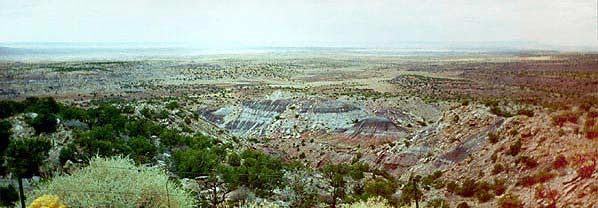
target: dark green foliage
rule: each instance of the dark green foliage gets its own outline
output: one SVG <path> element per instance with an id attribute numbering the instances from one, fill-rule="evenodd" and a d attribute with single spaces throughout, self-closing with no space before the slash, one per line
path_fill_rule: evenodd
<path id="1" fill-rule="evenodd" d="M 18 113 L 19 113 L 23 112 L 24 108 L 23 104 L 22 104 L 19 102 L 14 101 L 10 100 L 0 100 L 0 119 L 2 119 L 10 117 Z"/>
<path id="2" fill-rule="evenodd" d="M 44 133 L 52 133 L 56 131 L 57 127 L 57 119 L 55 115 L 53 114 L 39 113 L 35 118 L 27 120 L 27 123 L 32 126 L 35 130 L 37 134 Z"/>
<path id="3" fill-rule="evenodd" d="M 240 156 L 236 153 L 231 153 L 228 157 L 228 164 L 231 166 L 235 167 L 239 167 L 241 164 L 241 160 Z"/>
<path id="4" fill-rule="evenodd" d="M 153 157 L 157 154 L 157 149 L 155 145 L 153 144 L 149 138 L 141 136 L 137 136 L 132 138 L 127 141 L 127 145 L 129 146 L 130 152 L 130 157 L 134 159 L 137 163 L 141 163 L 142 164 L 151 162 Z"/>
<path id="5" fill-rule="evenodd" d="M 117 137 L 116 131 L 113 127 L 109 124 L 104 126 L 95 127 L 88 131 L 82 133 L 80 132 L 75 132 L 74 137 L 76 145 L 82 149 L 81 154 L 84 157 L 80 159 L 87 160 L 93 156 L 98 155 L 104 157 L 116 155 L 120 154 L 123 155 L 129 152 L 129 148 L 126 143 L 124 139 Z"/>
<path id="6" fill-rule="evenodd" d="M 520 139 L 518 140 L 514 143 L 512 144 L 507 152 L 508 155 L 515 156 L 520 152 L 522 144 L 521 140 Z"/>
<path id="7" fill-rule="evenodd" d="M 60 151 L 59 159 L 61 163 L 62 164 L 64 164 L 69 160 L 73 161 L 71 162 L 76 162 L 78 157 L 78 152 L 77 152 L 75 144 L 71 143 L 69 143 L 69 144 L 63 147 Z"/>
<path id="8" fill-rule="evenodd" d="M 438 180 L 442 175 L 442 171 L 435 171 L 434 173 L 426 176 L 422 178 L 421 184 L 424 189 L 426 190 L 430 190 L 431 187 L 440 187 L 444 186 L 443 181 L 439 180 Z"/>
<path id="9" fill-rule="evenodd" d="M 86 121 L 89 119 L 87 113 L 88 112 L 84 109 L 62 105 L 60 105 L 60 111 L 57 115 L 64 120 L 73 120 Z"/>
<path id="10" fill-rule="evenodd" d="M 155 116 L 160 119 L 164 119 L 168 118 L 170 114 L 169 113 L 168 111 L 164 110 L 163 110 L 157 115 Z"/>
<path id="11" fill-rule="evenodd" d="M 421 189 L 419 188 L 419 184 L 421 180 L 421 176 L 417 175 L 413 176 L 410 176 L 409 181 L 403 186 L 401 190 L 402 194 L 401 196 L 401 200 L 406 203 L 410 203 L 413 201 L 417 201 L 415 202 L 421 201 L 423 193 Z"/>
<path id="12" fill-rule="evenodd" d="M 0 157 L 1 157 L 4 150 L 8 147 L 10 140 L 10 136 L 12 135 L 12 131 L 11 130 L 12 126 L 10 122 L 6 120 L 2 120 L 1 122 L 0 120 Z"/>
<path id="13" fill-rule="evenodd" d="M 237 181 L 229 181 L 231 185 L 235 187 L 243 185 L 255 191 L 256 195 L 262 197 L 269 196 L 272 190 L 282 185 L 284 165 L 280 159 L 271 157 L 261 152 L 252 150 L 245 150 L 240 154 L 242 161 L 241 166 L 234 168 L 235 172 L 239 177 Z"/>
<path id="14" fill-rule="evenodd" d="M 179 107 L 179 106 L 178 102 L 174 101 L 171 102 L 165 105 L 167 106 L 164 106 L 168 109 L 173 110 Z"/>
<path id="15" fill-rule="evenodd" d="M 44 162 L 48 155 L 48 151 L 50 150 L 52 146 L 50 141 L 46 139 L 31 138 L 29 139 L 17 140 L 11 141 L 11 142 L 5 152 L 7 159 L 9 170 L 13 173 L 23 178 L 28 178 L 39 173 L 39 168 Z"/>
<path id="16" fill-rule="evenodd" d="M 154 113 L 151 109 L 147 108 L 143 108 L 140 112 L 146 119 L 150 119 L 154 118 Z"/>
<path id="17" fill-rule="evenodd" d="M 335 207 L 337 204 L 339 199 L 345 198 L 346 193 L 345 188 L 347 181 L 346 177 L 349 172 L 350 166 L 346 164 L 340 164 L 336 165 L 332 163 L 321 168 L 320 171 L 322 173 L 332 189 L 332 193 L 330 193 L 331 200 L 330 203 L 331 207 Z"/>
<path id="18" fill-rule="evenodd" d="M 184 146 L 187 142 L 187 141 L 192 139 L 187 138 L 184 136 L 180 135 L 177 131 L 170 129 L 163 128 L 159 135 L 161 145 L 165 147 L 169 147 Z"/>
<path id="19" fill-rule="evenodd" d="M 129 136 L 134 137 L 138 136 L 149 137 L 161 134 L 165 129 L 156 123 L 146 119 L 138 119 L 127 122 L 125 125 L 126 132 L 127 132 Z"/>
<path id="20" fill-rule="evenodd" d="M 194 178 L 200 176 L 206 176 L 214 173 L 219 164 L 223 163 L 226 158 L 226 149 L 221 145 L 215 145 L 217 144 L 216 140 L 208 137 L 200 136 L 196 136 L 181 142 L 188 148 L 175 151 L 173 155 L 173 166 L 175 171 L 180 177 Z"/>
<path id="21" fill-rule="evenodd" d="M 125 126 L 126 122 L 126 118 L 121 114 L 119 109 L 111 105 L 101 105 L 100 107 L 88 110 L 87 112 L 89 120 L 88 123 L 92 126 L 104 126 L 110 124 L 114 130 L 119 132 L 123 130 Z"/>
<path id="22" fill-rule="evenodd" d="M 331 206 L 335 206 L 338 202 L 338 200 L 349 199 L 346 195 L 347 189 L 346 185 L 350 180 L 357 181 L 364 178 L 364 172 L 372 172 L 376 176 L 381 176 L 377 181 L 364 187 L 357 184 L 352 188 L 356 195 L 362 195 L 361 198 L 366 198 L 370 196 L 377 195 L 388 197 L 386 192 L 390 192 L 390 189 L 396 190 L 394 178 L 385 171 L 381 170 L 371 170 L 369 166 L 365 164 L 357 162 L 360 156 L 358 154 L 352 165 L 346 164 L 329 164 L 323 167 L 318 170 L 321 172 L 331 188 L 330 199 L 328 202 Z M 386 189 L 384 190 L 373 190 L 374 186 Z M 369 190 L 365 189 L 369 186 Z M 391 201 L 391 198 L 386 198 Z"/>
<path id="23" fill-rule="evenodd" d="M 376 178 L 376 179 L 366 184 L 365 188 L 364 189 L 364 193 L 362 194 L 362 198 L 366 199 L 370 197 L 376 196 L 380 196 L 390 201 L 394 201 L 392 196 L 395 192 L 397 190 L 398 186 L 397 182 L 393 180 L 389 180 L 381 178 Z"/>
<path id="24" fill-rule="evenodd" d="M 460 186 L 454 182 L 450 182 L 447 185 L 447 191 L 451 192 L 463 197 L 474 197 L 478 199 L 482 203 L 486 202 L 494 198 L 493 185 L 483 181 L 478 182 L 469 178 L 467 178 L 462 181 Z"/>
<path id="25" fill-rule="evenodd" d="M 19 199 L 18 193 L 17 192 L 13 185 L 9 185 L 5 187 L 4 186 L 0 187 L 0 206 L 5 207 L 13 207 L 15 204 Z"/>
<path id="26" fill-rule="evenodd" d="M 206 176 L 212 173 L 220 162 L 217 155 L 209 150 L 205 149 L 189 149 L 185 150 L 180 150 L 174 153 L 173 157 L 175 172 L 181 177 L 194 178 L 200 176 Z"/>
<path id="27" fill-rule="evenodd" d="M 364 178 L 364 172 L 368 172 L 370 171 L 370 167 L 367 164 L 363 163 L 353 163 L 349 168 L 348 176 L 352 179 L 355 180 L 360 180 Z M 379 170 L 375 172 L 378 175 L 380 175 L 388 179 L 390 179 L 391 178 L 385 175 L 388 173 L 382 170 Z"/>
<path id="28" fill-rule="evenodd" d="M 26 98 L 22 103 L 24 107 L 25 107 L 24 112 L 32 112 L 40 114 L 54 114 L 58 113 L 60 109 L 60 105 L 51 97 L 40 98 L 34 97 L 30 97 Z"/>

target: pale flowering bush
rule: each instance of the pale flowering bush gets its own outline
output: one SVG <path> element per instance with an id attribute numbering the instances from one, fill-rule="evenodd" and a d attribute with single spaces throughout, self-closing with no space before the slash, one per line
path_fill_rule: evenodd
<path id="1" fill-rule="evenodd" d="M 42 195 L 34 200 L 27 208 L 68 208 L 60 199 L 58 196 L 54 195 Z"/>
<path id="2" fill-rule="evenodd" d="M 90 162 L 88 166 L 74 171 L 69 175 L 62 175 L 53 178 L 49 181 L 39 185 L 32 192 L 29 198 L 32 199 L 47 194 L 52 194 L 57 196 L 64 201 L 64 203 L 71 207 L 194 207 L 196 203 L 191 194 L 185 190 L 179 185 L 169 181 L 166 172 L 157 168 L 147 167 L 143 166 L 139 167 L 135 166 L 133 161 L 127 158 L 120 157 L 104 158 L 94 157 Z"/>

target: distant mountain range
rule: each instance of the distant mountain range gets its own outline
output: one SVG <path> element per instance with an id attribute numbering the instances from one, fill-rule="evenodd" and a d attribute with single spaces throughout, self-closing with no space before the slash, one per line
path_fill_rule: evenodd
<path id="1" fill-rule="evenodd" d="M 434 55 L 466 53 L 517 53 L 521 52 L 528 53 L 534 52 L 551 53 L 562 51 L 592 51 L 592 48 L 561 48 L 533 42 L 510 41 L 508 42 L 454 42 L 450 43 L 436 42 L 406 42 L 380 47 L 315 47 L 311 46 L 301 47 L 268 47 L 252 46 L 230 47 L 203 47 L 194 43 L 142 42 L 24 42 L 16 42 L 0 43 L 0 60 L 66 60 L 89 59 L 140 59 L 170 57 L 183 57 L 218 54 L 266 53 L 317 53 L 338 52 L 393 55 Z"/>

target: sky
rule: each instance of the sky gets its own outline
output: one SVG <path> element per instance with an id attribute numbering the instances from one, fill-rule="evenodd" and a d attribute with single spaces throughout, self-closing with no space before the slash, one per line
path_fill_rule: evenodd
<path id="1" fill-rule="evenodd" d="M 203 46 L 309 46 L 362 47 L 392 47 L 407 42 L 469 43 L 474 42 L 530 42 L 567 47 L 598 47 L 598 32 L 597 6 L 595 0 L 449 0 L 285 0 L 17 0 L 0 0 L 0 42 L 181 42 Z"/>

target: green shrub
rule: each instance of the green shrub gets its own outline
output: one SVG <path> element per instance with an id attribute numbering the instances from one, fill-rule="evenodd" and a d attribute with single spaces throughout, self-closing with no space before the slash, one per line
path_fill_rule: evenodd
<path id="1" fill-rule="evenodd" d="M 500 137 L 498 136 L 499 135 L 493 132 L 489 132 L 491 133 L 488 133 L 488 141 L 493 144 L 498 143 L 496 142 L 500 141 Z"/>
<path id="2" fill-rule="evenodd" d="M 200 176 L 205 176 L 212 173 L 220 162 L 218 155 L 206 149 L 194 149 L 190 148 L 190 149 L 176 151 L 173 155 L 173 166 L 176 172 L 180 177 L 193 178 Z"/>
<path id="3" fill-rule="evenodd" d="M 506 180 L 504 179 L 496 179 L 496 177 L 493 181 L 492 185 L 491 183 L 491 188 L 496 196 L 500 196 L 505 193 L 505 192 L 507 189 Z"/>
<path id="4" fill-rule="evenodd" d="M 57 127 L 57 119 L 55 115 L 53 114 L 41 113 L 36 116 L 36 117 L 32 119 L 28 119 L 27 122 L 30 125 L 34 128 L 37 134 L 44 133 L 52 133 L 56 131 Z"/>
<path id="5" fill-rule="evenodd" d="M 558 126 L 562 126 L 566 123 L 568 122 L 576 124 L 578 123 L 579 117 L 581 114 L 578 112 L 571 111 L 567 110 L 569 111 L 561 111 L 557 113 L 552 116 L 553 123 Z"/>
<path id="6" fill-rule="evenodd" d="M 458 208 L 469 208 L 470 207 L 467 202 L 462 202 L 458 204 L 457 207 Z"/>
<path id="7" fill-rule="evenodd" d="M 13 207 L 15 204 L 19 199 L 19 197 L 17 191 L 13 185 L 10 185 L 6 186 L 0 186 L 0 206 L 5 207 Z"/>
<path id="8" fill-rule="evenodd" d="M 82 156 L 81 160 L 86 160 L 96 155 L 102 156 L 104 157 L 118 155 L 124 155 L 130 152 L 130 149 L 124 139 L 117 136 L 116 131 L 111 125 L 107 125 L 103 126 L 95 127 L 88 131 L 84 132 L 77 132 L 73 135 L 75 144 L 81 149 L 80 156 Z"/>
<path id="9" fill-rule="evenodd" d="M 145 137 L 139 136 L 131 138 L 127 142 L 128 147 L 129 145 L 130 153 L 130 157 L 132 157 L 137 163 L 141 164 L 148 163 L 152 161 L 154 156 L 157 154 L 157 150 L 156 146 L 152 143 L 150 139 Z"/>
<path id="10" fill-rule="evenodd" d="M 524 176 L 520 178 L 519 179 L 516 185 L 528 187 L 534 185 L 538 183 L 543 183 L 548 181 L 554 178 L 557 175 L 547 170 L 542 170 L 537 173 L 533 175 Z"/>
<path id="11" fill-rule="evenodd" d="M 514 143 L 512 144 L 507 152 L 508 155 L 515 156 L 519 153 L 521 149 L 522 143 L 520 139 L 519 139 Z"/>
<path id="12" fill-rule="evenodd" d="M 60 109 L 60 105 L 51 97 L 38 98 L 36 97 L 29 97 L 24 101 L 22 103 L 24 107 L 25 107 L 24 112 L 34 112 L 40 114 L 54 114 L 58 113 Z"/>
<path id="13" fill-rule="evenodd" d="M 173 110 L 179 107 L 179 106 L 178 102 L 174 101 L 171 102 L 165 105 L 167 106 L 164 106 L 168 109 Z"/>
<path id="14" fill-rule="evenodd" d="M 449 208 L 450 206 L 450 204 L 443 199 L 441 198 L 434 198 L 427 202 L 426 206 L 424 207 L 429 208 Z"/>
<path id="15" fill-rule="evenodd" d="M 539 164 L 536 160 L 528 156 L 520 156 L 516 161 L 516 163 L 523 163 L 527 168 L 531 169 L 537 167 Z"/>
<path id="16" fill-rule="evenodd" d="M 423 177 L 421 183 L 424 188 L 424 189 L 429 190 L 431 186 L 432 187 L 440 187 L 444 185 L 445 184 L 440 185 L 436 183 L 438 179 L 442 176 L 442 171 L 435 171 L 434 173 Z"/>
<path id="17" fill-rule="evenodd" d="M 476 181 L 470 178 L 465 178 L 467 179 L 463 180 L 462 185 L 457 189 L 456 194 L 457 194 L 463 197 L 472 197 L 477 190 L 477 185 Z"/>
<path id="18" fill-rule="evenodd" d="M 70 160 L 72 162 L 77 162 L 77 159 L 79 159 L 75 144 L 71 143 L 70 143 L 66 145 L 60 150 L 59 156 L 59 160 L 63 165 L 68 161 Z"/>
<path id="19" fill-rule="evenodd" d="M 159 112 L 158 115 L 155 116 L 160 119 L 165 119 L 169 117 L 170 113 L 168 111 L 164 110 L 163 110 Z"/>
<path id="20" fill-rule="evenodd" d="M 234 172 L 240 177 L 228 182 L 233 186 L 245 186 L 255 192 L 257 196 L 264 197 L 271 195 L 271 191 L 278 187 L 284 187 L 282 183 L 284 174 L 283 171 L 285 167 L 281 159 L 271 157 L 259 151 L 251 150 L 247 149 L 240 154 L 242 161 L 241 166 L 234 168 Z"/>
<path id="21" fill-rule="evenodd" d="M 19 113 L 23 112 L 24 108 L 23 104 L 22 104 L 19 102 L 14 101 L 10 100 L 0 100 L 0 119 L 2 119 L 10 117 L 18 113 Z"/>
<path id="22" fill-rule="evenodd" d="M 454 181 L 450 181 L 446 184 L 446 188 L 448 192 L 452 193 L 456 193 L 456 192 L 459 187 L 459 185 Z"/>
<path id="23" fill-rule="evenodd" d="M 511 193 L 509 193 L 504 196 L 500 198 L 499 197 L 498 203 L 501 208 L 523 208 L 524 206 L 523 202 L 520 200 L 518 196 Z"/>
<path id="24" fill-rule="evenodd" d="M 484 203 L 489 201 L 493 199 L 495 195 L 494 194 L 493 192 L 485 191 L 479 191 L 475 193 L 474 196 L 480 203 Z"/>
<path id="25" fill-rule="evenodd" d="M 559 154 L 554 160 L 552 163 L 552 167 L 555 169 L 560 169 L 566 167 L 570 163 L 566 160 L 568 159 L 564 156 Z"/>
<path id="26" fill-rule="evenodd" d="M 60 105 L 60 111 L 58 114 L 59 118 L 60 117 L 64 120 L 74 120 L 85 121 L 89 120 L 87 113 L 88 112 L 84 109 L 62 105 Z"/>
<path id="27" fill-rule="evenodd" d="M 533 117 L 534 115 L 534 114 L 533 110 L 529 109 L 519 109 L 517 113 L 519 115 L 524 115 L 529 117 Z"/>
<path id="28" fill-rule="evenodd" d="M 504 172 L 504 166 L 502 164 L 498 163 L 496 163 L 493 168 L 492 170 L 492 174 L 496 175 L 497 174 L 502 172 L 503 170 Z"/>
<path id="29" fill-rule="evenodd" d="M 364 193 L 363 194 L 364 198 L 369 198 L 375 196 L 379 196 L 384 198 L 388 200 L 392 200 L 392 196 L 395 192 L 398 187 L 398 184 L 393 181 L 380 178 L 377 178 L 377 179 L 371 182 L 367 183 L 364 189 Z"/>
<path id="30" fill-rule="evenodd" d="M 8 166 L 12 173 L 17 175 L 22 178 L 28 178 L 38 174 L 40 166 L 44 164 L 44 162 L 48 156 L 48 152 L 52 146 L 51 142 L 47 139 L 39 138 L 26 138 L 28 139 L 16 140 L 11 141 L 8 147 L 5 151 Z"/>
<path id="31" fill-rule="evenodd" d="M 51 194 L 59 196 L 70 207 L 182 207 L 194 207 L 196 203 L 193 197 L 179 185 L 168 180 L 168 175 L 162 170 L 155 168 L 143 166 L 136 167 L 132 161 L 121 157 L 103 158 L 93 157 L 88 166 L 74 171 L 69 175 L 63 175 L 57 176 L 46 182 L 41 184 L 34 189 L 28 199 L 29 203 L 34 199 L 45 194 Z"/>
<path id="32" fill-rule="evenodd" d="M 143 108 L 140 112 L 146 119 L 152 119 L 156 116 L 154 116 L 155 112 L 152 110 L 146 107 L 147 108 Z"/>
<path id="33" fill-rule="evenodd" d="M 596 161 L 592 160 L 586 160 L 585 162 L 581 163 L 577 170 L 578 176 L 582 178 L 582 179 L 591 178 L 596 169 Z"/>
<path id="34" fill-rule="evenodd" d="M 497 106 L 491 106 L 490 108 L 490 112 L 498 116 L 505 117 L 511 117 L 514 116 L 510 113 L 505 111 L 504 110 Z"/>
<path id="35" fill-rule="evenodd" d="M 162 134 L 160 133 L 164 131 L 164 128 L 158 124 L 147 119 L 138 119 L 127 122 L 125 125 L 126 132 L 127 132 L 129 136 L 134 137 L 139 136 L 150 137 L 154 135 L 157 135 Z M 173 133 L 178 133 L 174 131 L 173 131 Z"/>
<path id="36" fill-rule="evenodd" d="M 88 116 L 90 119 L 88 123 L 92 126 L 100 126 L 111 125 L 115 131 L 120 132 L 125 128 L 126 119 L 121 113 L 119 109 L 111 105 L 104 104 L 97 108 L 91 109 L 87 111 Z"/>
<path id="37" fill-rule="evenodd" d="M 3 121 L 0 121 L 0 157 L 1 157 L 3 152 L 8 146 L 10 142 L 10 137 L 12 134 L 12 130 L 11 132 L 12 125 L 9 121 L 5 120 L 1 120 Z"/>

